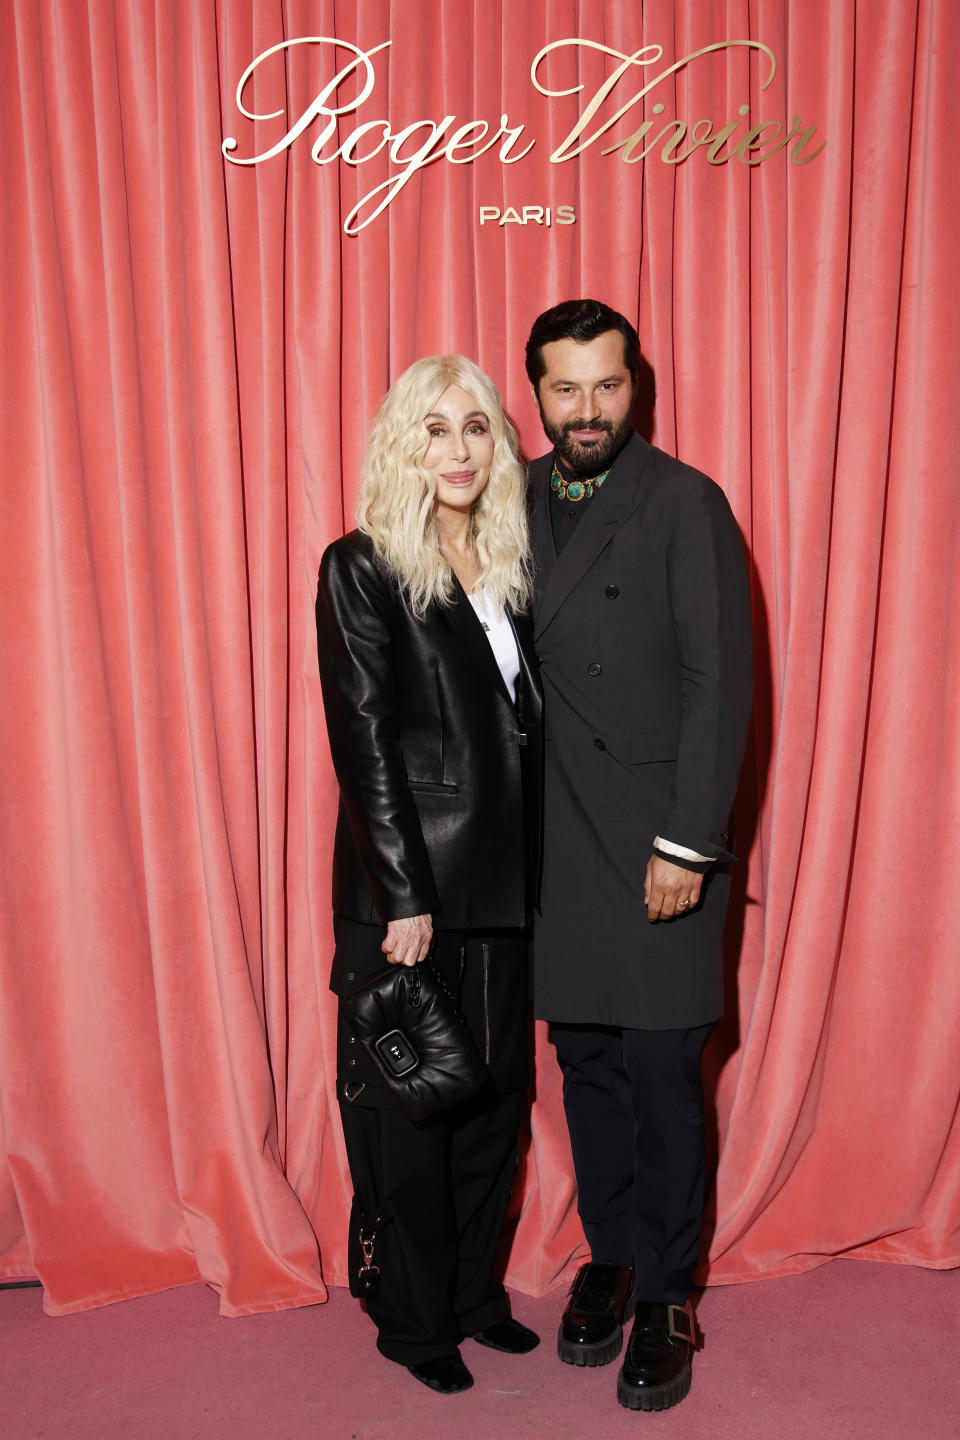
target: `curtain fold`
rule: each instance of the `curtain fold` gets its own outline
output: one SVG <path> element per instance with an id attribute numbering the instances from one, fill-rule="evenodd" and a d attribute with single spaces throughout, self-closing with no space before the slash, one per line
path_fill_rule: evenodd
<path id="1" fill-rule="evenodd" d="M 322 548 L 351 525 L 364 438 L 386 386 L 419 354 L 460 348 L 500 386 L 529 455 L 546 448 L 522 365 L 531 320 L 559 298 L 594 293 L 636 319 L 656 394 L 652 438 L 722 483 L 743 529 L 752 562 L 758 693 L 737 810 L 739 864 L 727 937 L 728 1009 L 707 1056 L 718 1167 L 701 1274 L 709 1284 L 787 1273 L 842 1255 L 945 1267 L 960 1263 L 959 983 L 950 918 L 959 889 L 958 460 L 959 398 L 954 333 L 960 287 L 952 250 L 960 187 L 952 157 L 960 12 L 945 1 L 535 0 L 520 6 L 425 0 L 14 1 L 0 13 L 1 299 L 4 322 L 0 735 L 0 1275 L 39 1275 L 52 1314 L 204 1279 L 228 1314 L 317 1302 L 346 1277 L 345 1228 L 350 1189 L 335 1103 L 329 876 L 336 791 L 324 734 L 311 606 Z M 538 1025 L 535 1095 L 515 1193 L 508 1283 L 538 1294 L 568 1275 L 583 1249 L 557 1072 L 545 1026 Z M 430 162 L 357 234 L 344 233 L 351 212 L 399 169 L 383 134 L 447 116 L 520 130 L 470 163 Z M 575 158 L 550 161 L 621 56 L 662 45 L 663 60 L 623 76 L 583 135 L 585 141 L 661 69 L 721 41 L 753 41 L 777 57 L 739 44 L 701 54 L 663 79 Z M 372 53 L 368 98 L 361 66 L 330 99 L 345 111 L 313 160 L 322 117 L 275 157 L 250 166 L 223 160 L 225 136 L 242 160 L 275 147 L 353 52 Z M 732 152 L 760 123 L 814 132 L 752 166 Z M 733 125 L 722 164 L 691 144 L 701 117 Z M 269 47 L 311 35 L 340 43 L 292 45 L 256 67 L 236 105 L 239 77 Z M 595 44 L 555 49 L 529 74 L 542 47 L 572 37 Z"/>

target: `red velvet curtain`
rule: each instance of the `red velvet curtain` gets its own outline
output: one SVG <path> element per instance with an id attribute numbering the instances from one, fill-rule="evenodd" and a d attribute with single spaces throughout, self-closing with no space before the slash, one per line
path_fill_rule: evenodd
<path id="1" fill-rule="evenodd" d="M 333 1096 L 329 865 L 335 797 L 317 679 L 312 604 L 320 551 L 351 522 L 363 438 L 385 387 L 415 356 L 460 348 L 496 377 L 531 454 L 545 448 L 521 368 L 524 336 L 540 309 L 573 294 L 597 294 L 636 319 L 656 384 L 655 439 L 721 481 L 753 555 L 758 695 L 738 809 L 742 865 L 728 932 L 729 1008 L 709 1054 L 719 1160 L 706 1280 L 731 1281 L 798 1270 L 840 1254 L 941 1266 L 960 1264 L 959 991 L 952 912 L 960 893 L 958 703 L 958 487 L 956 74 L 960 12 L 949 0 L 531 0 L 523 5 L 453 0 L 13 0 L 0 11 L 3 482 L 0 727 L 0 1275 L 41 1277 L 49 1310 L 61 1313 L 202 1278 L 218 1289 L 224 1314 L 310 1303 L 344 1280 L 348 1181 Z M 553 1056 L 542 1033 L 508 1281 L 533 1292 L 557 1282 L 581 1244 Z M 524 130 L 470 162 L 426 164 L 358 234 L 343 228 L 358 202 L 397 173 L 381 125 L 501 123 Z M 312 158 L 323 116 L 269 160 L 238 164 L 276 146 L 352 52 L 294 44 L 256 67 L 237 108 L 236 85 L 255 56 L 299 37 L 327 37 L 370 51 L 371 92 Z M 550 162 L 619 58 L 654 44 L 663 60 L 621 76 L 583 133 L 583 153 Z M 700 120 L 731 129 L 723 157 L 756 125 L 755 146 L 714 165 Z M 709 45 L 620 115 L 645 80 Z M 341 106 L 363 88 L 360 68 L 337 91 Z M 407 157 L 433 133 L 420 128 L 397 151 Z M 773 121 L 795 137 L 775 155 Z"/>

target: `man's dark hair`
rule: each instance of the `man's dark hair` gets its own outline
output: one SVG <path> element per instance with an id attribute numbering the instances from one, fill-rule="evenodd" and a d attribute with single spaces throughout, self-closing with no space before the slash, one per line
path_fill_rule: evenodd
<path id="1" fill-rule="evenodd" d="M 525 358 L 527 375 L 537 397 L 539 382 L 546 370 L 543 354 L 543 345 L 566 337 L 581 343 L 590 341 L 609 331 L 617 331 L 623 336 L 625 361 L 635 386 L 638 380 L 641 360 L 641 346 L 636 330 L 625 316 L 603 303 L 592 299 L 577 299 L 563 302 L 542 313 L 534 322 L 526 347 Z"/>

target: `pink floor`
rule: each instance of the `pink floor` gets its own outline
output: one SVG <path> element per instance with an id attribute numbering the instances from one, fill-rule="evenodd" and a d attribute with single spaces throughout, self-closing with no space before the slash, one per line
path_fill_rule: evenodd
<path id="1" fill-rule="evenodd" d="M 474 1390 L 451 1398 L 434 1395 L 374 1351 L 372 1326 L 344 1290 L 333 1290 L 327 1306 L 227 1320 L 219 1319 L 213 1292 L 195 1286 L 64 1318 L 44 1317 L 39 1290 L 0 1291 L 0 1438 L 8 1440 L 166 1440 L 170 1437 L 228 1437 L 232 1440 L 405 1440 L 620 1436 L 645 1434 L 689 1440 L 956 1440 L 960 1435 L 960 1273 L 837 1260 L 803 1276 L 707 1290 L 698 1309 L 706 1344 L 695 1360 L 693 1390 L 682 1406 L 658 1416 L 620 1410 L 615 1399 L 616 1365 L 588 1372 L 559 1364 L 553 1336 L 564 1298 L 559 1292 L 538 1301 L 514 1295 L 514 1313 L 544 1336 L 540 1349 L 527 1357 L 504 1357 L 465 1341 L 462 1354 L 476 1376 Z"/>

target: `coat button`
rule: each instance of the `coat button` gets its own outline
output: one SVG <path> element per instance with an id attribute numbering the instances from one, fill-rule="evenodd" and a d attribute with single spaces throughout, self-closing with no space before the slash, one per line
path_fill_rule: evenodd
<path id="1" fill-rule="evenodd" d="M 592 677 L 599 676 L 602 672 L 602 667 L 600 663 L 596 662 L 591 662 L 587 668 L 588 674 Z"/>
<path id="2" fill-rule="evenodd" d="M 348 1036 L 348 1043 L 352 1045 L 356 1043 L 356 1037 L 353 1033 Z"/>
<path id="3" fill-rule="evenodd" d="M 596 737 L 593 742 L 595 748 L 600 751 L 605 751 L 606 747 L 605 741 L 602 738 Z"/>
<path id="4" fill-rule="evenodd" d="M 610 584 L 606 586 L 604 593 L 607 599 L 616 599 L 619 595 L 619 587 L 615 584 Z"/>
<path id="5" fill-rule="evenodd" d="M 351 982 L 355 980 L 355 972 L 346 972 L 346 981 Z"/>
<path id="6" fill-rule="evenodd" d="M 351 1057 L 348 1061 L 348 1065 L 352 1067 L 356 1065 L 356 1060 L 352 1058 Z"/>

